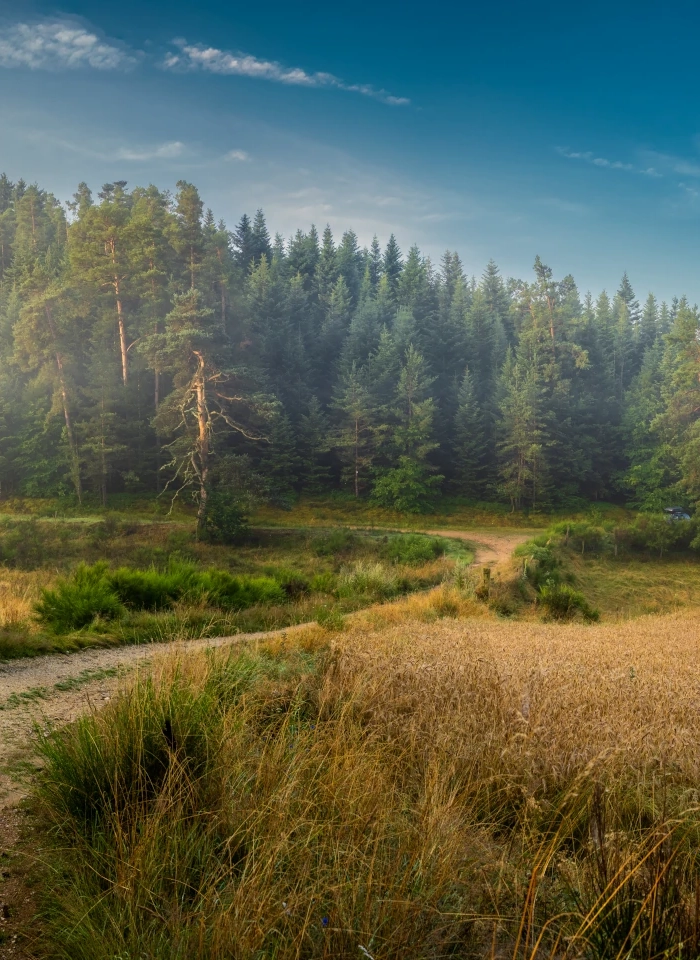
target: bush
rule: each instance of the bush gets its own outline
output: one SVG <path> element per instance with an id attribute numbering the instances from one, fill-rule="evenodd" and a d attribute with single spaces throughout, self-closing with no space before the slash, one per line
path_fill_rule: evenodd
<path id="1" fill-rule="evenodd" d="M 39 621 L 56 633 L 65 633 L 88 626 L 98 617 L 107 620 L 114 619 L 126 612 L 118 597 L 105 579 L 106 567 L 100 563 L 92 567 L 81 564 L 74 573 L 72 580 L 61 580 L 54 589 L 44 588 L 35 608 Z"/>
<path id="2" fill-rule="evenodd" d="M 228 610 L 240 610 L 259 604 L 277 604 L 285 602 L 287 596 L 282 587 L 277 581 L 267 577 L 235 577 L 225 571 L 213 569 L 201 574 L 198 585 L 201 590 L 201 595 L 213 605 Z"/>
<path id="3" fill-rule="evenodd" d="M 370 499 L 381 506 L 401 512 L 420 513 L 431 511 L 443 477 L 432 474 L 432 468 L 428 465 L 404 456 L 399 459 L 399 466 L 383 473 L 375 482 Z"/>
<path id="4" fill-rule="evenodd" d="M 599 619 L 599 612 L 590 605 L 582 593 L 565 584 L 556 584 L 552 583 L 540 586 L 538 601 L 547 611 L 548 616 L 555 620 L 573 620 L 579 612 L 586 622 L 593 622 Z"/>
<path id="5" fill-rule="evenodd" d="M 334 574 L 330 572 L 325 572 L 314 576 L 310 583 L 310 588 L 312 592 L 329 594 L 333 593 L 336 588 L 337 580 Z"/>
<path id="6" fill-rule="evenodd" d="M 248 521 L 239 504 L 223 493 L 215 493 L 209 496 L 205 526 L 206 537 L 210 542 L 230 544 L 239 541 L 246 534 L 248 527 Z"/>
<path id="7" fill-rule="evenodd" d="M 440 541 L 423 536 L 415 535 L 398 536 L 390 538 L 382 551 L 384 557 L 394 563 L 413 565 L 420 565 L 434 560 L 443 552 Z"/>
<path id="8" fill-rule="evenodd" d="M 182 595 L 183 589 L 181 578 L 175 573 L 162 573 L 154 569 L 144 570 L 121 567 L 107 574 L 107 582 L 112 590 L 127 607 L 136 610 L 150 610 L 167 609 Z"/>

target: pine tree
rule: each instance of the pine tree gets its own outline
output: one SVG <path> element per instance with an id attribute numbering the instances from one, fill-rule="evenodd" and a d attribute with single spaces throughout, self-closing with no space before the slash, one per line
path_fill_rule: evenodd
<path id="1" fill-rule="evenodd" d="M 478 404 L 471 374 L 467 367 L 462 379 L 457 399 L 457 409 L 455 414 L 452 438 L 452 459 L 454 475 L 453 486 L 459 493 L 471 498 L 479 498 L 485 495 L 488 471 L 488 448 L 482 413 Z"/>
<path id="2" fill-rule="evenodd" d="M 341 416 L 340 431 L 335 443 L 343 466 L 340 480 L 351 485 L 356 498 L 367 488 L 376 449 L 377 434 L 378 434 L 371 394 L 367 384 L 367 371 L 359 369 L 354 361 L 351 366 L 341 378 L 333 405 Z"/>
<path id="3" fill-rule="evenodd" d="M 437 474 L 428 456 L 438 446 L 433 439 L 434 401 L 429 392 L 433 381 L 426 375 L 423 357 L 411 346 L 407 351 L 396 388 L 390 437 L 387 441 L 394 465 L 380 471 L 372 491 L 372 499 L 382 505 L 404 512 L 421 512 L 431 507 L 438 489 L 444 477 Z"/>
<path id="4" fill-rule="evenodd" d="M 402 269 L 401 252 L 393 232 L 390 237 L 384 252 L 382 268 L 382 275 L 386 278 L 389 294 L 393 302 L 396 302 L 398 294 L 398 284 Z"/>
<path id="5" fill-rule="evenodd" d="M 176 297 L 172 311 L 165 318 L 165 333 L 152 336 L 160 342 L 152 351 L 162 357 L 173 375 L 174 389 L 162 405 L 157 416 L 158 433 L 174 437 L 167 446 L 170 456 L 171 482 L 178 492 L 193 487 L 198 505 L 197 528 L 200 535 L 206 531 L 208 499 L 211 487 L 210 473 L 214 442 L 217 434 L 236 434 L 249 440 L 262 439 L 264 421 L 272 415 L 274 407 L 267 399 L 255 393 L 243 371 L 225 363 L 226 356 L 220 328 L 213 317 L 213 311 L 202 304 L 202 295 L 196 288 Z"/>
<path id="6" fill-rule="evenodd" d="M 249 270 L 251 263 L 254 259 L 254 247 L 252 233 L 252 225 L 249 216 L 244 213 L 241 218 L 232 235 L 232 242 L 235 260 L 238 265 L 245 273 Z"/>
<path id="7" fill-rule="evenodd" d="M 256 211 L 251 230 L 251 237 L 252 259 L 257 265 L 264 256 L 270 263 L 272 259 L 272 250 L 270 238 L 262 208 Z"/>
<path id="8" fill-rule="evenodd" d="M 301 418 L 299 424 L 300 476 L 303 490 L 311 494 L 320 494 L 327 487 L 330 477 L 330 468 L 328 455 L 331 449 L 330 429 L 327 416 L 316 396 L 309 401 L 307 412 Z"/>

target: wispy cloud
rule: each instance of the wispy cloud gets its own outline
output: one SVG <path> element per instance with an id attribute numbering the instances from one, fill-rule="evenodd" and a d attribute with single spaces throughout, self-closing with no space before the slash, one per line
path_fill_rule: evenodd
<path id="1" fill-rule="evenodd" d="M 64 19 L 54 19 L 32 23 L 18 23 L 4 27 L 0 26 L 0 66 L 8 68 L 28 68 L 34 70 L 56 70 L 86 67 L 105 71 L 129 68 L 136 63 L 136 58 L 114 42 L 102 39 L 94 32 L 77 21 Z"/>
<path id="2" fill-rule="evenodd" d="M 116 159 L 130 161 L 149 161 L 155 159 L 170 159 L 178 157 L 182 154 L 185 145 L 179 141 L 173 141 L 149 148 L 141 149 L 134 149 L 127 147 L 120 147 L 116 153 Z"/>
<path id="3" fill-rule="evenodd" d="M 134 146 L 126 144 L 119 145 L 110 140 L 92 141 L 87 137 L 77 137 L 69 139 L 63 136 L 52 135 L 45 130 L 32 129 L 20 135 L 30 142 L 39 145 L 44 149 L 60 150 L 101 161 L 109 162 L 118 161 L 128 163 L 175 159 L 181 156 L 187 147 L 181 141 L 174 141 L 148 146 Z"/>
<path id="4" fill-rule="evenodd" d="M 653 151 L 645 151 L 644 157 L 656 166 L 660 167 L 669 172 L 677 174 L 684 177 L 700 177 L 700 164 L 697 160 L 684 158 L 669 154 Z"/>
<path id="5" fill-rule="evenodd" d="M 332 74 L 323 72 L 308 72 L 298 67 L 287 67 L 276 61 L 263 60 L 249 54 L 235 53 L 199 44 L 188 44 L 184 39 L 172 41 L 179 51 L 167 54 L 162 64 L 165 70 L 203 70 L 214 74 L 243 76 L 285 84 L 313 88 L 334 88 L 367 96 L 390 105 L 406 105 L 410 103 L 409 98 L 395 96 L 383 89 L 379 89 L 367 84 L 349 83 Z"/>
<path id="6" fill-rule="evenodd" d="M 251 157 L 247 152 L 241 149 L 233 149 L 224 155 L 224 160 L 244 162 L 250 161 Z"/>
<path id="7" fill-rule="evenodd" d="M 617 160 L 613 160 L 597 155 L 591 151 L 573 151 L 566 148 L 557 147 L 557 152 L 567 159 L 581 161 L 600 168 L 634 173 L 655 178 L 660 178 L 664 176 L 653 166 L 638 166 L 634 164 Z"/>

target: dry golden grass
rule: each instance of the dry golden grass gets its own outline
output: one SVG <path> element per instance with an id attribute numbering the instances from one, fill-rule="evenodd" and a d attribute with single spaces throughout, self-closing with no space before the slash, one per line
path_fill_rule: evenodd
<path id="1" fill-rule="evenodd" d="M 320 958 L 370 956 L 380 960 L 459 958 L 697 958 L 700 941 L 700 807 L 700 675 L 700 613 L 593 626 L 498 622 L 487 612 L 481 620 L 450 619 L 470 602 L 451 587 L 362 614 L 334 636 L 316 626 L 278 636 L 238 659 L 235 650 L 162 657 L 151 681 L 142 678 L 130 692 L 48 745 L 44 793 L 47 816 L 70 853 L 56 892 L 51 956 L 102 960 L 115 955 L 220 959 L 232 957 Z"/>
<path id="2" fill-rule="evenodd" d="M 478 620 L 404 621 L 392 627 L 389 607 L 376 612 L 383 617 L 382 630 L 354 627 L 335 639 L 343 685 L 352 686 L 361 675 L 362 699 L 385 723 L 396 712 L 408 737 L 413 726 L 438 730 L 454 750 L 476 721 L 483 736 L 484 723 L 495 723 L 511 770 L 530 768 L 534 786 L 540 776 L 564 781 L 591 762 L 637 770 L 648 764 L 664 765 L 700 782 L 700 674 L 697 666 L 700 655 L 700 612 L 642 617 L 629 622 L 588 626 Z M 430 602 L 437 592 L 408 600 L 404 606 Z M 478 688 L 480 708 L 475 712 L 475 692 Z"/>
<path id="3" fill-rule="evenodd" d="M 29 572 L 4 568 L 0 568 L 0 628 L 7 627 L 15 627 L 31 623 L 33 616 L 33 605 L 39 598 L 41 589 L 50 585 L 56 577 L 51 571 L 42 570 Z"/>

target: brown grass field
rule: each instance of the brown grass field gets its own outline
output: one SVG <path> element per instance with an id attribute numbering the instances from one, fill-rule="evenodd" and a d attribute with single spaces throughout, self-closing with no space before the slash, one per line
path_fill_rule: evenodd
<path id="1" fill-rule="evenodd" d="M 691 958 L 700 954 L 700 669 L 700 612 L 591 626 L 499 621 L 485 612 L 482 619 L 455 619 L 447 589 L 428 598 L 410 597 L 394 624 L 383 610 L 366 612 L 344 632 L 330 635 L 319 626 L 268 641 L 254 650 L 165 656 L 157 663 L 153 681 L 144 677 L 100 712 L 46 741 L 41 807 L 58 848 L 49 926 L 50 956 L 92 959 L 120 956 L 320 958 L 370 956 L 378 960 L 461 958 Z"/>

